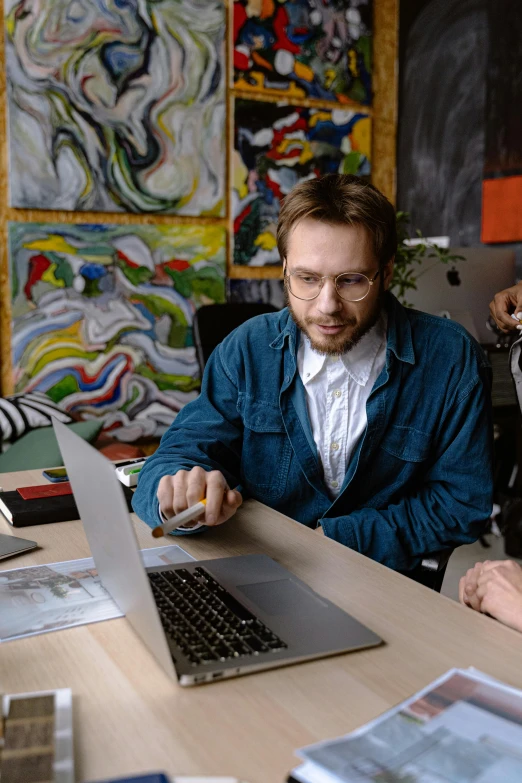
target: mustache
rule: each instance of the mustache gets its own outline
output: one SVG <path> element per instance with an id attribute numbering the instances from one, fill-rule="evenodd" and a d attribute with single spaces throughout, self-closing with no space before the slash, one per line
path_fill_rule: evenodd
<path id="1" fill-rule="evenodd" d="M 304 322 L 308 325 L 315 325 L 327 327 L 353 326 L 357 325 L 356 319 L 352 319 L 345 321 L 338 320 L 326 322 L 311 318 L 306 318 Z"/>

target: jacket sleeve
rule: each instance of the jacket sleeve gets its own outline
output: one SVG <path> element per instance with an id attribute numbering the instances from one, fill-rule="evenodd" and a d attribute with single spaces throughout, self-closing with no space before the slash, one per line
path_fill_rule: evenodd
<path id="1" fill-rule="evenodd" d="M 134 510 L 140 518 L 152 527 L 161 524 L 157 494 L 159 480 L 166 475 L 175 475 L 180 469 L 189 470 L 198 465 L 207 471 L 218 470 L 222 472 L 230 487 L 234 488 L 239 484 L 240 464 L 242 441 L 242 420 L 237 408 L 237 388 L 223 359 L 227 341 L 218 346 L 209 359 L 204 372 L 201 393 L 198 398 L 185 406 L 178 414 L 174 422 L 162 438 L 159 448 L 146 462 L 140 473 L 137 488 L 132 501 Z M 198 532 L 206 528 L 197 528 Z"/>
<path id="2" fill-rule="evenodd" d="M 419 488 L 393 505 L 381 510 L 370 508 L 359 509 L 346 516 L 319 520 L 327 536 L 396 570 L 406 571 L 415 568 L 424 557 L 439 550 L 473 542 L 482 534 L 492 511 L 493 497 L 492 459 L 493 453 L 490 395 L 488 385 L 481 378 L 464 397 L 455 403 L 441 428 L 441 442 L 437 449 L 438 456 Z"/>

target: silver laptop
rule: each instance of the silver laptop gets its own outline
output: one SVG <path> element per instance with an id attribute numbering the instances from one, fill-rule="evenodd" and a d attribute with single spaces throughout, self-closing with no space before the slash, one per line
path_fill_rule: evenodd
<path id="1" fill-rule="evenodd" d="M 102 583 L 142 640 L 165 671 L 184 687 L 381 644 L 382 639 L 333 604 L 317 594 L 291 573 L 265 555 L 249 555 L 147 568 L 143 566 L 134 530 L 121 486 L 112 463 L 64 425 L 55 420 L 54 428 L 89 544 Z"/>
<path id="2" fill-rule="evenodd" d="M 406 292 L 406 300 L 417 309 L 436 315 L 443 315 L 460 323 L 480 342 L 486 344 L 496 342 L 496 337 L 488 328 L 489 304 L 496 293 L 514 284 L 516 275 L 515 256 L 513 249 L 493 247 L 478 247 L 474 248 L 451 248 L 451 252 L 464 256 L 466 260 L 457 262 L 456 266 L 439 264 L 434 258 L 425 258 L 418 269 L 417 290 Z"/>

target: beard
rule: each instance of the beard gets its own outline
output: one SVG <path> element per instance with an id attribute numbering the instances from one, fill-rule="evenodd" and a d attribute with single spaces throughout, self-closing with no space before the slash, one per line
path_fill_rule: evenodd
<path id="1" fill-rule="evenodd" d="M 357 323 L 356 319 L 346 316 L 339 318 L 332 317 L 327 320 L 307 317 L 302 319 L 296 314 L 292 306 L 288 292 L 285 285 L 285 302 L 296 325 L 309 339 L 312 349 L 320 354 L 329 356 L 347 353 L 355 347 L 360 341 L 375 325 L 380 317 L 384 301 L 384 287 L 381 280 L 379 287 L 379 293 L 374 307 L 361 322 Z M 311 336 L 309 327 L 314 324 L 328 326 L 352 326 L 352 331 L 349 338 L 342 334 L 326 336 L 320 341 Z"/>

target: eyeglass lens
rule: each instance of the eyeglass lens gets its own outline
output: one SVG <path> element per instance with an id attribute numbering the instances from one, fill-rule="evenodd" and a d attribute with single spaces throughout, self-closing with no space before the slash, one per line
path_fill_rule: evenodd
<path id="1" fill-rule="evenodd" d="M 356 301 L 364 298 L 368 293 L 370 286 L 370 282 L 366 276 L 356 273 L 346 273 L 337 277 L 335 283 L 338 295 L 343 299 L 349 301 Z M 318 296 L 323 285 L 323 279 L 319 276 L 300 272 L 289 275 L 288 279 L 290 290 L 296 297 L 303 299 L 312 299 Z"/>

